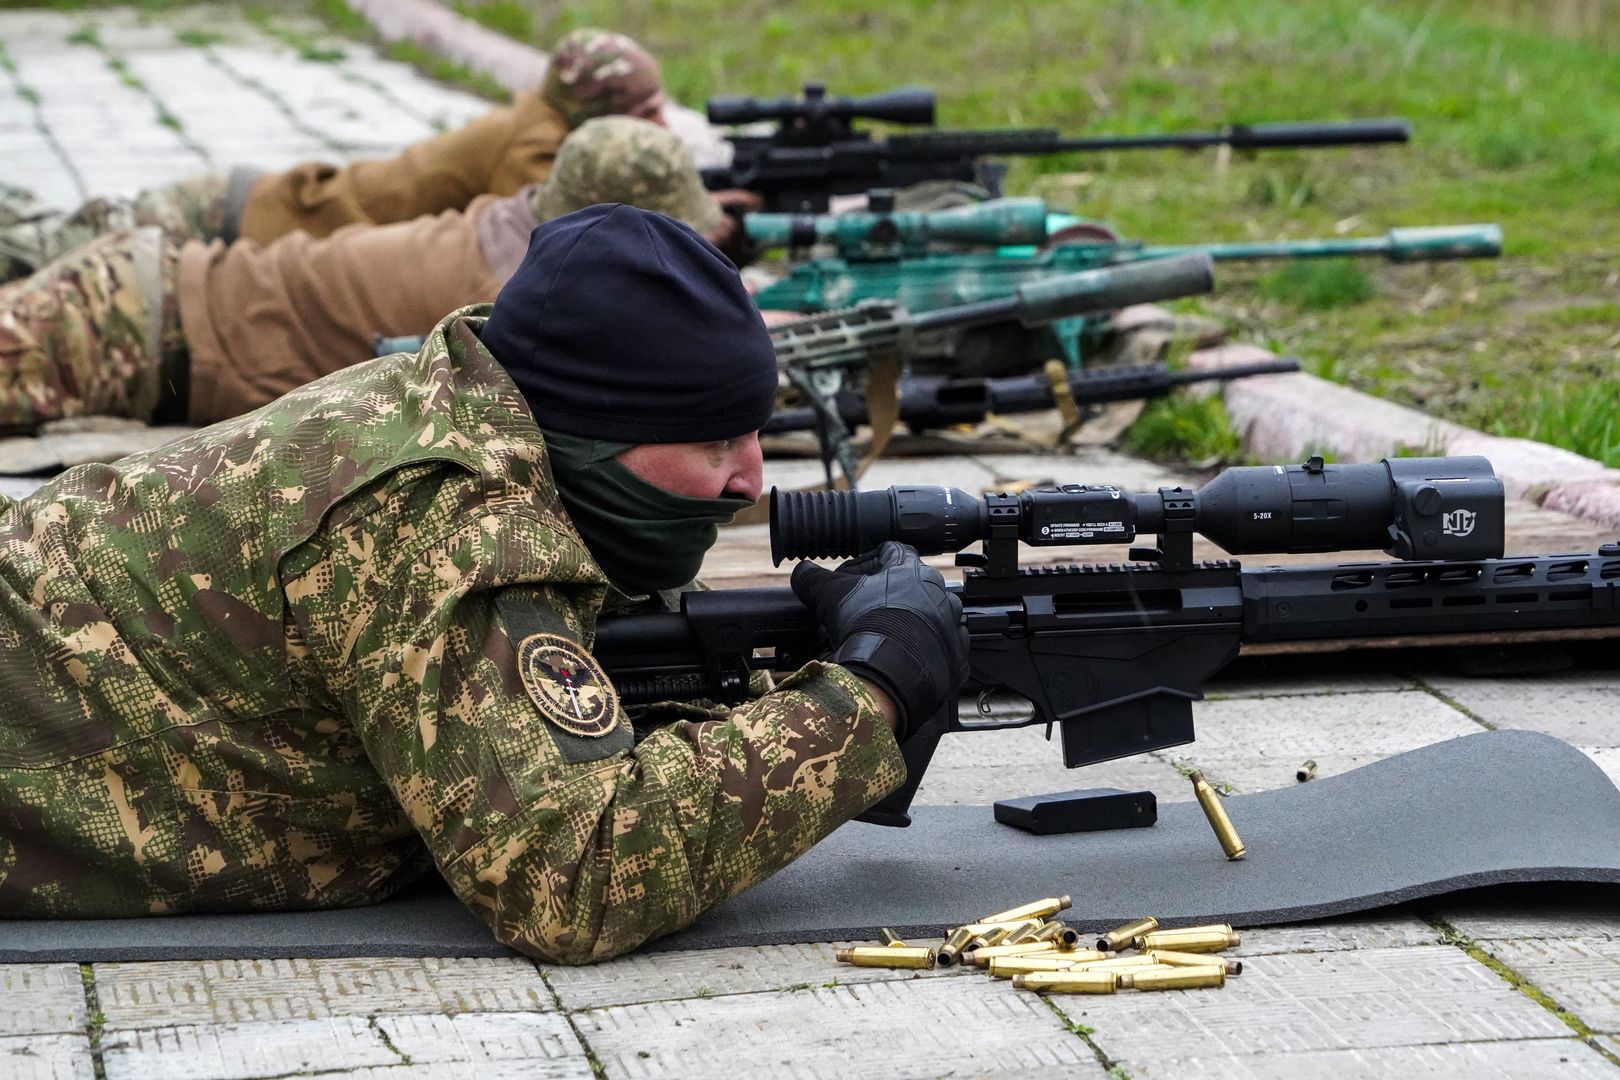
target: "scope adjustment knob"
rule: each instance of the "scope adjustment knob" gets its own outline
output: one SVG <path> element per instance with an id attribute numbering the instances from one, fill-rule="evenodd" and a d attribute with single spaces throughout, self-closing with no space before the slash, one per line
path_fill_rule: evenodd
<path id="1" fill-rule="evenodd" d="M 1431 484 L 1426 484 L 1419 488 L 1413 495 L 1412 506 L 1420 515 L 1431 516 L 1439 512 L 1443 504 L 1443 498 L 1438 488 Z"/>

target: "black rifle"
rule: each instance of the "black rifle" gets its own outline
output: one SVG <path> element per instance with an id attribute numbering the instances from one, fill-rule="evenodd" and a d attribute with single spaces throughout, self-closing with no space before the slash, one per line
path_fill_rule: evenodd
<path id="1" fill-rule="evenodd" d="M 899 418 L 913 433 L 983 420 L 990 414 L 1008 415 L 1050 409 L 1055 403 L 1052 381 L 1043 373 L 1012 377 L 957 378 L 935 375 L 907 375 L 899 381 Z M 1070 373 L 1067 378 L 1069 398 L 1078 406 L 1163 397 L 1177 387 L 1208 381 L 1225 381 L 1268 374 L 1297 372 L 1300 366 L 1296 360 L 1275 360 L 1207 370 L 1173 370 L 1163 363 L 1111 367 Z M 805 406 L 779 408 L 761 429 L 761 435 L 817 429 L 822 417 L 817 407 Z M 844 389 L 834 397 L 833 406 L 846 429 L 850 429 L 869 420 L 864 395 Z"/>
<path id="2" fill-rule="evenodd" d="M 731 165 L 702 169 L 704 184 L 710 191 L 741 187 L 759 194 L 770 212 L 825 213 L 832 195 L 864 194 L 873 188 L 898 188 L 929 180 L 952 180 L 978 184 L 997 196 L 1006 168 L 980 158 L 1155 148 L 1196 148 L 1220 145 L 1246 150 L 1408 142 L 1410 125 L 1399 119 L 1231 125 L 1212 132 L 1066 138 L 1053 128 L 929 132 L 876 138 L 853 127 L 851 120 L 865 117 L 897 123 L 933 124 L 935 95 L 925 88 L 904 88 L 862 98 L 828 98 L 821 83 L 806 84 L 803 99 L 710 98 L 708 120 L 719 125 L 777 121 L 777 130 L 765 135 L 735 134 L 727 137 L 734 150 Z"/>
<path id="3" fill-rule="evenodd" d="M 1589 553 L 1503 558 L 1503 488 L 1484 457 L 1391 459 L 1372 465 L 1326 465 L 1317 457 L 1302 465 L 1231 468 L 1200 489 L 1164 488 L 1150 495 L 1079 484 L 980 498 L 956 489 L 916 486 L 857 492 L 772 492 L 772 559 L 854 556 L 892 538 L 928 554 L 950 553 L 980 542 L 982 551 L 957 555 L 965 579 L 957 586 L 970 636 L 971 674 L 959 700 L 902 744 L 908 775 L 902 788 L 866 811 L 862 821 L 908 825 L 908 807 L 942 734 L 1046 724 L 1060 727 L 1065 765 L 1074 767 L 1193 741 L 1192 702 L 1244 644 L 1620 626 L 1620 542 Z M 751 669 L 790 671 L 827 651 L 809 611 L 785 587 L 688 592 L 681 612 L 602 619 L 594 647 L 628 705 L 679 699 L 744 700 Z M 1193 561 L 1194 532 L 1233 554 L 1383 549 L 1403 561 L 1242 569 L 1237 560 Z M 1157 535 L 1157 547 L 1131 549 L 1131 563 L 1019 569 L 1019 543 L 1039 546 L 1131 543 L 1143 532 Z"/>

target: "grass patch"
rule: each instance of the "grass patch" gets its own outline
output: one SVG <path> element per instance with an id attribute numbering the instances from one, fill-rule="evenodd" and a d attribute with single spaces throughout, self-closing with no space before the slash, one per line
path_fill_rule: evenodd
<path id="1" fill-rule="evenodd" d="M 1620 467 L 1620 384 L 1608 382 L 1582 387 L 1563 385 L 1538 393 L 1522 426 L 1525 437 L 1559 446 L 1612 467 Z"/>
<path id="2" fill-rule="evenodd" d="M 373 32 L 365 16 L 354 9 L 344 0 L 310 0 L 310 6 L 313 12 L 324 20 L 336 31 L 350 37 L 362 39 L 369 38 Z"/>
<path id="3" fill-rule="evenodd" d="M 485 27 L 517 40 L 536 43 L 536 17 L 531 10 L 514 0 L 456 0 L 454 10 Z"/>
<path id="4" fill-rule="evenodd" d="M 89 46 L 95 48 L 101 48 L 101 43 L 98 32 L 94 25 L 86 23 L 65 38 L 68 43 Z"/>
<path id="5" fill-rule="evenodd" d="M 1183 394 L 1172 395 L 1148 402 L 1141 415 L 1125 434 L 1124 441 L 1129 450 L 1149 459 L 1185 461 L 1201 468 L 1211 468 L 1246 461 L 1240 435 L 1233 427 L 1230 417 L 1219 395 L 1198 396 Z"/>
<path id="6" fill-rule="evenodd" d="M 935 87 L 942 127 L 1049 126 L 1074 134 L 1201 130 L 1232 122 L 1404 116 L 1414 125 L 1410 146 L 1243 153 L 1116 152 L 1014 161 L 1008 191 L 1039 194 L 1153 244 L 1380 234 L 1394 226 L 1498 221 L 1505 231 L 1506 258 L 1463 263 L 1396 265 L 1366 259 L 1341 270 L 1220 267 L 1220 292 L 1200 309 L 1225 319 L 1242 338 L 1278 344 L 1342 382 L 1474 427 L 1529 435 L 1541 393 L 1620 383 L 1620 327 L 1607 305 L 1620 302 L 1612 252 L 1620 249 L 1620 188 L 1612 178 L 1620 151 L 1620 23 L 1611 0 L 1322 0 L 1309 4 L 1264 0 L 1236 6 L 1209 0 L 1090 0 L 1024 5 L 958 0 L 947 19 L 922 0 L 873 5 L 860 0 L 580 0 L 564 7 L 522 0 L 543 42 L 580 25 L 607 25 L 636 37 L 660 57 L 671 94 L 692 105 L 715 93 L 779 95 L 819 78 L 833 94 L 861 94 L 910 83 Z"/>
<path id="7" fill-rule="evenodd" d="M 1372 280 L 1362 266 L 1347 258 L 1289 260 L 1260 279 L 1258 286 L 1261 295 L 1307 311 L 1327 310 L 1360 303 L 1372 298 L 1375 292 Z"/>
<path id="8" fill-rule="evenodd" d="M 226 35 L 211 31 L 193 28 L 179 31 L 176 35 L 177 42 L 185 45 L 198 48 L 206 48 L 227 41 Z"/>

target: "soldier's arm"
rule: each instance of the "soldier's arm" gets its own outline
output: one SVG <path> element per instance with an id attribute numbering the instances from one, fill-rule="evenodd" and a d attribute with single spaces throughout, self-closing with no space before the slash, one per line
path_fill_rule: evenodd
<path id="1" fill-rule="evenodd" d="M 338 535 L 286 585 L 296 619 L 381 771 L 460 899 L 487 921 L 499 939 L 526 953 L 567 964 L 608 958 L 691 922 L 700 912 L 772 874 L 899 783 L 904 770 L 889 726 L 865 684 L 837 666 L 814 663 L 723 720 L 672 724 L 631 747 L 628 720 L 592 672 L 584 645 L 601 591 L 577 546 L 538 551 L 510 543 L 507 524 L 489 519 L 419 548 L 376 585 L 360 579 L 355 561 L 378 550 L 359 537 Z M 370 533 L 381 515 L 362 515 L 354 531 Z M 516 576 L 550 583 L 502 586 Z"/>

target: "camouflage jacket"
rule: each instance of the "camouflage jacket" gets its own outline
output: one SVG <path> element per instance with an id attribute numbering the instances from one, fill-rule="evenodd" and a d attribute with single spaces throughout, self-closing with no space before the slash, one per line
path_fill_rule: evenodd
<path id="1" fill-rule="evenodd" d="M 628 721 L 587 649 L 610 587 L 556 501 L 542 440 L 515 387 L 473 336 L 487 308 L 466 308 L 441 322 L 418 355 L 389 357 L 336 373 L 259 410 L 109 466 L 79 466 L 20 503 L 0 499 L 0 889 L 0 916 L 113 916 L 188 911 L 289 910 L 362 904 L 385 897 L 435 864 L 460 898 L 512 947 L 562 963 L 607 958 L 690 922 L 703 910 L 768 876 L 899 783 L 904 769 L 892 736 L 863 684 L 839 667 L 813 662 L 766 695 L 721 717 L 669 723 L 632 747 Z"/>

